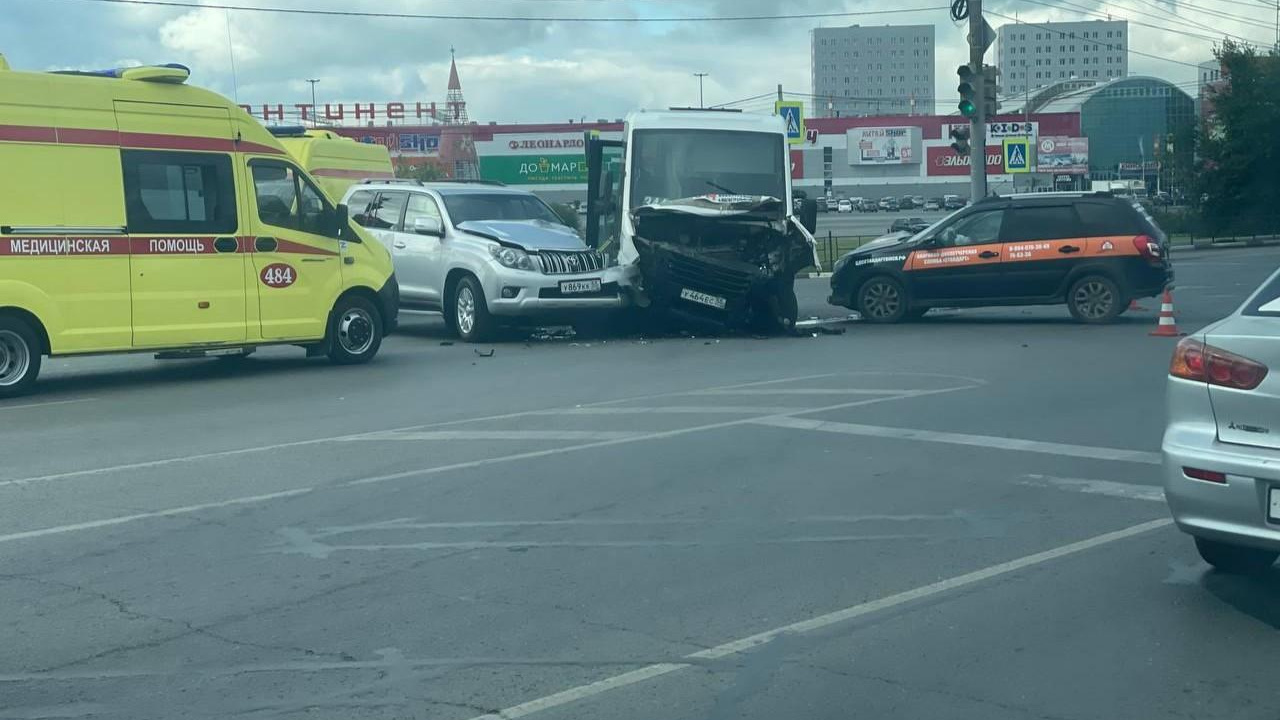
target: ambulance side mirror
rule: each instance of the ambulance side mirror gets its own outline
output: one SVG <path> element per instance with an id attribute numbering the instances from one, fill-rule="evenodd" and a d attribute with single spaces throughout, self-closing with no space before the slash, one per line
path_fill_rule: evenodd
<path id="1" fill-rule="evenodd" d="M 358 239 L 356 235 L 350 231 L 349 226 L 350 219 L 348 205 L 339 203 L 329 214 L 331 224 L 326 235 L 342 240 L 347 240 Z"/>

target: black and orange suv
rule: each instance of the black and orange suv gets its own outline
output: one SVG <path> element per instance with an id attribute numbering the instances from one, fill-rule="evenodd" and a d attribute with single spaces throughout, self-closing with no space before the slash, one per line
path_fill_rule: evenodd
<path id="1" fill-rule="evenodd" d="M 1142 207 L 1104 192 L 1042 193 L 988 198 L 960 210 L 914 235 L 885 237 L 863 246 L 839 259 L 832 270 L 830 303 L 856 310 L 869 322 L 889 323 L 920 317 L 932 307 L 961 307 L 1066 304 L 1077 321 L 1105 324 L 1124 312 L 1131 299 L 1155 296 L 1171 285 L 1173 277 L 1165 235 Z"/>

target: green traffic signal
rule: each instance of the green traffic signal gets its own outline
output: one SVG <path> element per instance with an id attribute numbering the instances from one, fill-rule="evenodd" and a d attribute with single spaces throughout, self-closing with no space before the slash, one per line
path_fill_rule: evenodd
<path id="1" fill-rule="evenodd" d="M 976 92 L 972 82 L 975 74 L 972 68 L 967 65 L 960 65 L 957 70 L 960 81 L 958 90 L 961 100 L 958 106 L 961 115 L 967 118 L 973 118 L 977 115 Z"/>

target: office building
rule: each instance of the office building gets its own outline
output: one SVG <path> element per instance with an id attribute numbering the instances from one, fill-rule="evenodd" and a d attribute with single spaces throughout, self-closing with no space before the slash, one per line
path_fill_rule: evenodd
<path id="1" fill-rule="evenodd" d="M 935 31 L 932 25 L 883 26 L 867 27 L 854 25 L 848 27 L 816 28 L 811 31 L 811 69 L 813 100 L 810 116 L 817 117 L 932 114 L 935 110 Z"/>
<path id="2" fill-rule="evenodd" d="M 1078 22 L 1015 23 L 1001 26 L 998 30 L 997 62 L 1001 72 L 1001 96 L 1021 95 L 1065 80 L 1079 79 L 1103 82 L 1128 76 L 1128 22 L 1095 20 Z"/>

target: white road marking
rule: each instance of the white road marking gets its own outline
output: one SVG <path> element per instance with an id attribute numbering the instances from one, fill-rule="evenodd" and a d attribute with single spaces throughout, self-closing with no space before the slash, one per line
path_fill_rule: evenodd
<path id="1" fill-rule="evenodd" d="M 1041 453 L 1110 461 L 1122 461 L 1158 465 L 1162 463 L 1160 453 L 1095 446 L 1089 446 L 1049 442 L 994 436 L 976 435 L 892 427 L 816 420 L 778 415 L 780 416 L 747 419 L 749 423 L 803 430 L 813 430 L 852 435 L 964 445 L 986 448 Z"/>
<path id="2" fill-rule="evenodd" d="M 745 652 L 770 642 L 785 634 L 802 634 L 816 631 L 863 616 L 962 588 L 1167 526 L 1173 522 L 1169 519 L 1161 518 L 1022 557 L 902 592 L 766 631 L 684 656 L 684 662 L 658 663 L 592 683 L 572 688 L 503 709 L 498 712 L 479 716 L 472 720 L 514 720 L 689 668 L 702 661 L 715 660 Z"/>
<path id="3" fill-rule="evenodd" d="M 359 525 L 325 527 L 309 533 L 314 537 L 324 537 L 352 533 L 383 531 L 449 529 L 499 529 L 533 527 L 656 527 L 685 525 L 702 527 L 721 525 L 748 525 L 756 527 L 766 524 L 772 525 L 879 522 L 912 522 L 938 520 L 964 520 L 963 516 L 957 513 L 941 514 L 915 514 L 889 515 L 885 514 L 802 516 L 764 522 L 756 518 L 729 519 L 685 518 L 661 519 L 588 519 L 464 521 L 442 522 L 418 521 L 414 518 L 401 518 Z"/>
<path id="4" fill-rule="evenodd" d="M 42 482 L 94 476 L 116 472 L 138 470 L 177 464 L 326 443 L 354 438 L 367 434 L 404 431 L 530 416 L 547 412 L 547 408 L 415 425 L 360 433 L 339 435 L 202 453 L 34 476 L 0 480 L 0 488 Z M 848 373 L 826 373 L 782 378 L 723 386 L 719 389 L 750 387 L 851 375 L 882 374 L 877 372 L 852 372 Z M 686 395 L 691 391 L 676 391 L 621 398 L 585 404 L 579 407 L 605 406 L 630 402 Z M 976 385 L 986 384 L 983 380 L 964 377 L 925 373 L 900 373 L 905 376 L 927 376 L 969 381 Z"/>
<path id="5" fill-rule="evenodd" d="M 792 411 L 795 407 L 779 406 L 615 406 L 613 407 L 582 407 L 557 410 L 538 411 L 539 415 L 624 415 L 637 414 L 760 414 L 764 415 L 782 413 Z"/>
<path id="6" fill-rule="evenodd" d="M 774 419 L 780 419 L 799 414 L 836 410 L 894 400 L 931 395 L 967 389 L 976 386 L 960 386 L 935 390 L 918 391 L 909 395 L 879 397 L 813 408 L 799 408 L 783 413 L 760 417 L 744 418 L 662 431 L 643 433 L 631 437 L 597 441 L 585 444 L 543 449 L 455 463 L 447 465 L 415 469 L 349 481 L 340 486 L 362 486 L 413 477 L 423 477 L 435 474 L 475 468 L 518 460 L 525 460 L 629 443 L 679 436 L 692 433 L 744 425 Z"/>
<path id="7" fill-rule="evenodd" d="M 1027 474 L 1022 484 L 1046 487 L 1051 487 L 1063 490 L 1146 501 L 1164 502 L 1165 498 L 1161 487 L 1092 479 L 1059 477 L 1034 474 Z"/>
<path id="8" fill-rule="evenodd" d="M 30 409 L 53 406 L 97 401 L 97 398 L 85 398 L 62 400 L 16 405 L 0 405 L 0 412 L 24 409 Z"/>
<path id="9" fill-rule="evenodd" d="M 421 468 L 359 479 L 326 487 L 326 489 L 367 485 L 414 477 L 423 477 L 448 472 L 615 445 L 678 436 L 691 433 L 748 424 L 761 418 L 742 418 L 734 420 L 664 431 L 640 434 L 630 437 L 596 441 L 577 445 L 524 452 L 440 466 Z M 157 517 L 181 514 L 230 505 L 254 503 L 311 492 L 317 489 L 309 487 L 265 495 L 245 497 L 205 504 L 53 527 L 0 536 L 0 543 L 126 523 Z M 979 385 L 965 385 L 956 387 L 921 391 L 905 396 L 885 396 L 814 408 L 799 408 L 789 412 L 793 414 L 828 411 L 894 400 L 925 396 L 970 389 Z"/>
<path id="10" fill-rule="evenodd" d="M 446 440 L 527 440 L 534 441 L 557 440 L 601 440 L 633 437 L 641 433 L 633 431 L 589 431 L 567 430 L 500 430 L 496 431 L 480 430 L 439 430 L 435 431 L 400 431 L 376 433 L 346 438 L 342 442 L 375 441 L 423 441 Z"/>
<path id="11" fill-rule="evenodd" d="M 928 534 L 866 534 L 860 535 L 805 536 L 801 537 L 732 541 L 728 540 L 595 540 L 571 541 L 430 541 L 398 543 L 352 544 L 347 545 L 322 543 L 307 538 L 291 549 L 287 543 L 276 549 L 286 553 L 305 554 L 323 558 L 337 552 L 379 552 L 401 550 L 428 551 L 443 550 L 546 549 L 606 549 L 719 547 L 753 545 L 827 544 L 898 540 L 927 540 L 936 537 Z"/>
<path id="12" fill-rule="evenodd" d="M 723 389 L 705 390 L 688 393 L 690 395 L 797 395 L 834 396 L 843 395 L 900 395 L 909 394 L 916 391 L 904 389 L 873 389 L 851 388 L 754 388 L 750 389 Z"/>
<path id="13" fill-rule="evenodd" d="M 15 533 L 0 535 L 0 543 L 29 539 L 126 524 L 141 520 L 184 515 L 212 509 L 254 504 L 313 492 L 315 488 L 307 487 L 261 495 L 236 498 L 228 500 L 171 508 L 155 511 L 45 528 Z"/>

